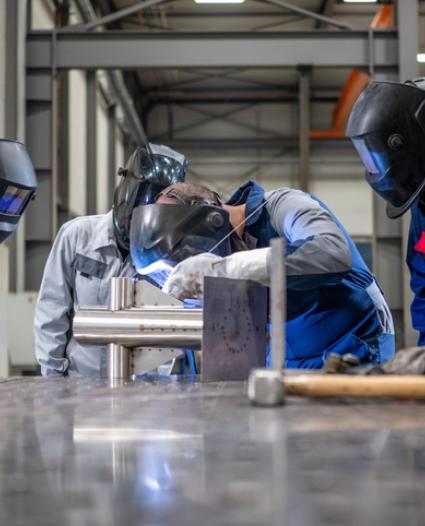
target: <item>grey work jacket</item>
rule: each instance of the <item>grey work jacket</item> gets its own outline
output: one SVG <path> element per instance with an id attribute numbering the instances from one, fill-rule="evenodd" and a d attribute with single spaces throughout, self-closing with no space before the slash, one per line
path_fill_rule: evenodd
<path id="1" fill-rule="evenodd" d="M 74 314 L 79 307 L 96 306 L 105 306 L 109 305 L 110 283 L 112 277 L 123 276 L 131 276 L 135 274 L 129 256 L 124 263 L 113 235 L 112 212 L 102 215 L 88 216 L 77 218 L 63 225 L 56 238 L 46 264 L 36 307 L 34 324 L 35 344 L 35 353 L 43 375 L 81 374 L 87 376 L 99 376 L 102 352 L 106 348 L 97 346 L 82 346 L 72 337 L 72 325 Z"/>

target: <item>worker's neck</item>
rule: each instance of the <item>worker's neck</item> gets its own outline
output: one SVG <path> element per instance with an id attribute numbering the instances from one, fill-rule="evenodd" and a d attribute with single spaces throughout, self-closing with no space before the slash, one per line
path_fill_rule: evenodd
<path id="1" fill-rule="evenodd" d="M 233 206 L 227 205 L 223 205 L 223 207 L 229 214 L 229 218 L 232 228 L 236 228 L 236 232 L 238 236 L 242 238 L 243 232 L 244 232 L 245 222 L 244 224 L 246 209 L 246 204 L 240 204 L 242 205 Z"/>

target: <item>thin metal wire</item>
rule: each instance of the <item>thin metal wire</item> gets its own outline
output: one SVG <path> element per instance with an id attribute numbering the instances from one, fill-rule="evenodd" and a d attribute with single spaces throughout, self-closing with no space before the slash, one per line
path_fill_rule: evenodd
<path id="1" fill-rule="evenodd" d="M 211 253 L 226 240 L 243 225 L 253 216 L 265 206 L 268 202 L 271 197 L 271 195 L 268 199 L 267 197 L 262 204 L 254 210 L 247 216 L 227 234 L 207 252 Z"/>

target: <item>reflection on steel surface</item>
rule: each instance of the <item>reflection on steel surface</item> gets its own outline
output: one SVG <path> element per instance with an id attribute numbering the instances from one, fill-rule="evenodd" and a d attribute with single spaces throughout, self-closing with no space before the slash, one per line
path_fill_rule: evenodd
<path id="1" fill-rule="evenodd" d="M 200 347 L 202 338 L 202 309 L 186 309 L 175 307 L 144 307 L 140 309 L 129 309 L 113 312 L 101 309 L 85 309 L 77 312 L 74 319 L 74 336 L 80 343 L 97 344 L 117 343 L 130 347 L 144 346 L 175 347 Z"/>
<path id="2" fill-rule="evenodd" d="M 74 427 L 73 438 L 75 442 L 112 442 L 117 441 L 121 442 L 168 441 L 196 439 L 201 439 L 203 435 L 182 433 L 166 429 L 123 428 L 119 427 Z"/>

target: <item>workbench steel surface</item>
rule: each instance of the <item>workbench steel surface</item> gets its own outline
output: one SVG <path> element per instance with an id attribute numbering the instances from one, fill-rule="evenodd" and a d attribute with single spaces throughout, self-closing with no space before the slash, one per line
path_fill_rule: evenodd
<path id="1" fill-rule="evenodd" d="M 183 525 L 345 525 L 425 525 L 425 404 L 410 402 L 316 402 L 292 398 L 281 408 L 253 408 L 248 403 L 245 383 L 232 382 L 203 384 L 189 380 L 162 379 L 142 380 L 111 388 L 107 381 L 51 378 L 11 379 L 0 384 L 0 524 L 41 526 L 142 525 Z"/>

